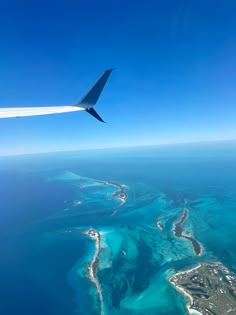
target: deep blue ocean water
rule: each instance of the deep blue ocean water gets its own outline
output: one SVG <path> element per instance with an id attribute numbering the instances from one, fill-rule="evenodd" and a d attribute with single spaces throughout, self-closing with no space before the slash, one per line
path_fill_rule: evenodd
<path id="1" fill-rule="evenodd" d="M 99 304 L 95 287 L 87 277 L 87 269 L 94 252 L 94 242 L 81 233 L 67 233 L 71 229 L 79 231 L 91 227 L 98 230 L 102 237 L 97 275 L 102 289 L 104 313 L 115 315 L 153 315 L 186 314 L 185 306 L 186 302 L 167 281 L 168 277 L 176 271 L 202 261 L 220 261 L 236 273 L 236 142 L 225 142 L 136 148 L 89 151 L 6 157 L 0 158 L 0 246 L 1 250 L 0 269 L 0 313 L 5 315 L 72 314 L 99 314 Z M 203 246 L 203 254 L 198 258 L 189 243 L 173 236 L 172 227 L 181 214 L 185 204 L 189 209 L 189 217 L 185 227 Z M 120 201 L 112 197 L 115 187 L 104 185 L 104 181 L 110 181 L 124 185 L 128 195 L 127 202 L 121 206 Z M 165 227 L 160 232 L 156 225 L 157 220 Z"/>

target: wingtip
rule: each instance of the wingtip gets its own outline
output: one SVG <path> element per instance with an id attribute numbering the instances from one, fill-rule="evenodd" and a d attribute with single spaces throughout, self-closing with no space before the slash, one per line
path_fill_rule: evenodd
<path id="1" fill-rule="evenodd" d="M 94 109 L 92 106 L 91 108 L 85 109 L 88 113 L 94 117 L 101 122 L 105 123 L 105 122 L 98 114 Z"/>
<path id="2" fill-rule="evenodd" d="M 105 70 L 105 72 L 111 72 L 115 70 L 115 68 L 113 68 Z"/>

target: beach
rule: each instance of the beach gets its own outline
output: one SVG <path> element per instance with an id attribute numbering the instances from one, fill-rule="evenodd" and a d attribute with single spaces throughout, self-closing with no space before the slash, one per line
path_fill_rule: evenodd
<path id="1" fill-rule="evenodd" d="M 188 270 L 179 272 L 175 274 L 171 277 L 169 278 L 169 282 L 177 289 L 183 293 L 189 299 L 190 303 L 190 305 L 186 305 L 188 311 L 190 315 L 204 315 L 198 311 L 191 308 L 192 303 L 193 305 L 193 300 L 192 296 L 181 287 L 175 284 L 174 278 L 183 274 L 189 273 L 200 268 L 201 266 L 201 264 L 199 264 L 199 265 Z"/>
<path id="2" fill-rule="evenodd" d="M 100 249 L 100 233 L 97 231 L 93 229 L 90 229 L 86 231 L 85 230 L 84 234 L 88 235 L 91 239 L 95 241 L 95 251 L 90 264 L 88 268 L 89 278 L 94 284 L 95 285 L 99 301 L 100 307 L 100 315 L 102 315 L 104 314 L 103 307 L 103 303 L 102 292 L 100 284 L 97 277 L 97 270 L 99 262 L 98 257 Z"/>

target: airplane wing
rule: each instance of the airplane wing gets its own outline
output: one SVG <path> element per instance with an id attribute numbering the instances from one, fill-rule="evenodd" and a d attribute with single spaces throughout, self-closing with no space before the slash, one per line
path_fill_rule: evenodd
<path id="1" fill-rule="evenodd" d="M 86 109 L 74 106 L 55 106 L 53 107 L 26 107 L 6 108 L 0 108 L 0 118 L 8 118 L 32 116 L 43 115 L 61 113 L 76 111 L 80 110 L 84 110 Z"/>
<path id="2" fill-rule="evenodd" d="M 100 121 L 104 122 L 103 120 L 94 109 L 93 107 L 96 103 L 113 69 L 105 71 L 92 87 L 78 103 L 74 105 L 70 106 L 60 106 L 38 107 L 16 107 L 0 108 L 0 118 L 11 118 L 31 116 L 43 115 L 63 113 L 84 110 Z"/>

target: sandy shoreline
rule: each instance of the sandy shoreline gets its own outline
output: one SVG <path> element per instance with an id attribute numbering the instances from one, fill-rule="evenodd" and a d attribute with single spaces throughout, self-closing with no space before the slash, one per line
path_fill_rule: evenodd
<path id="1" fill-rule="evenodd" d="M 117 192 L 113 193 L 113 197 L 118 198 L 121 202 L 122 204 L 125 203 L 128 197 L 128 195 L 125 190 L 124 187 L 124 185 L 109 181 L 104 182 L 108 185 L 110 185 L 117 188 L 118 189 Z"/>
<path id="2" fill-rule="evenodd" d="M 179 272 L 175 274 L 171 277 L 169 278 L 169 282 L 176 288 L 184 294 L 189 299 L 190 303 L 190 305 L 186 305 L 188 311 L 190 315 L 196 314 L 197 315 L 203 315 L 202 313 L 196 310 L 191 308 L 192 303 L 193 305 L 193 300 L 192 296 L 181 287 L 175 284 L 174 280 L 172 279 L 179 275 L 189 273 L 201 267 L 201 264 L 197 265 L 199 266 L 194 267 L 191 269 L 184 271 Z"/>
<path id="3" fill-rule="evenodd" d="M 100 249 L 100 236 L 99 232 L 93 229 L 90 229 L 86 231 L 85 230 L 84 234 L 88 235 L 91 239 L 95 241 L 95 251 L 89 266 L 88 268 L 89 278 L 95 285 L 99 300 L 100 308 L 100 315 L 102 315 L 104 314 L 103 307 L 103 303 L 102 292 L 100 284 L 97 278 L 97 273 L 96 273 L 98 265 L 98 257 Z"/>
<path id="4" fill-rule="evenodd" d="M 203 315 L 202 313 L 196 310 L 191 308 L 192 303 L 193 305 L 193 300 L 192 296 L 188 293 L 182 288 L 178 286 L 174 285 L 175 287 L 176 288 L 184 294 L 190 301 L 190 305 L 186 305 L 188 311 L 190 315 L 194 314 Z"/>
<path id="5" fill-rule="evenodd" d="M 83 179 L 92 180 L 96 182 L 115 187 L 118 189 L 113 195 L 113 197 L 120 199 L 121 202 L 124 203 L 125 203 L 127 198 L 128 198 L 128 195 L 124 188 L 124 187 L 128 187 L 127 186 L 123 184 L 119 184 L 108 180 L 104 180 L 94 179 L 83 176 L 78 175 L 78 177 Z"/>
<path id="6" fill-rule="evenodd" d="M 171 278 L 175 277 L 176 276 L 180 276 L 178 275 L 189 273 L 193 271 L 194 270 L 196 270 L 202 266 L 201 262 L 200 264 L 195 267 L 192 268 L 185 271 L 181 271 L 177 273 L 174 274 Z"/>

